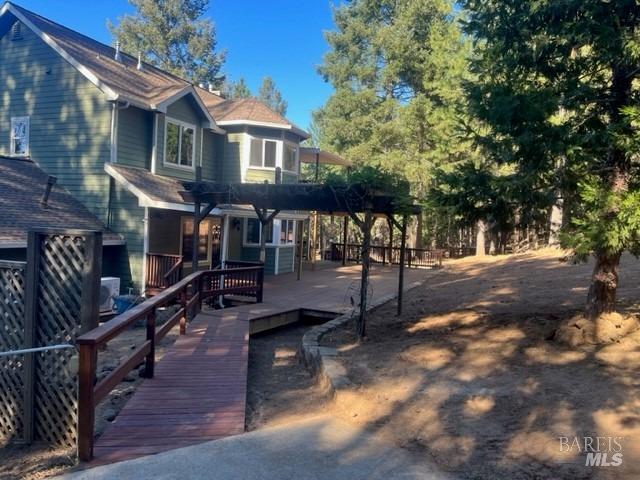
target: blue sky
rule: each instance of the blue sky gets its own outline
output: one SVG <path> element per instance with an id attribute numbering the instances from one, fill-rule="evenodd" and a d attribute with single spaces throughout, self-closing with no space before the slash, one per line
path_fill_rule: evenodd
<path id="1" fill-rule="evenodd" d="M 263 77 L 267 75 L 272 76 L 289 104 L 287 117 L 302 128 L 309 127 L 312 110 L 321 106 L 332 92 L 331 86 L 326 84 L 316 72 L 316 66 L 321 63 L 323 54 L 327 49 L 322 32 L 333 27 L 329 0 L 210 0 L 209 16 L 213 17 L 217 30 L 218 48 L 228 50 L 225 71 L 230 79 L 236 80 L 243 76 L 252 90 L 257 91 Z M 17 4 L 105 43 L 112 43 L 106 25 L 107 18 L 115 21 L 121 14 L 134 12 L 126 0 L 14 0 Z"/>

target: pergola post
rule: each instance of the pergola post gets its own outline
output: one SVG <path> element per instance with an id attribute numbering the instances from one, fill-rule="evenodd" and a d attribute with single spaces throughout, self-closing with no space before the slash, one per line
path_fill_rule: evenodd
<path id="1" fill-rule="evenodd" d="M 342 258 L 342 265 L 345 266 L 347 261 L 347 252 L 348 244 L 347 246 L 348 238 L 348 215 L 344 216 L 343 226 L 342 245 L 343 243 Z"/>
<path id="2" fill-rule="evenodd" d="M 305 220 L 301 220 L 297 222 L 298 226 L 297 239 L 298 237 L 297 254 L 297 280 L 299 281 L 301 278 L 302 269 L 303 265 L 304 243 L 304 230 L 305 230 L 304 226 Z"/>
<path id="3" fill-rule="evenodd" d="M 260 254 L 260 262 L 266 263 L 266 240 L 267 228 L 269 224 L 273 222 L 274 217 L 281 211 L 279 210 L 274 210 L 271 214 L 267 214 L 267 208 L 260 209 L 254 205 L 254 209 L 261 224 Z"/>
<path id="4" fill-rule="evenodd" d="M 398 285 L 397 308 L 397 316 L 401 316 L 402 312 L 403 297 L 404 279 L 405 258 L 406 254 L 406 244 L 407 222 L 408 222 L 407 215 L 403 215 L 401 229 L 401 242 L 400 251 L 399 268 Z"/>
<path id="5" fill-rule="evenodd" d="M 313 217 L 313 223 L 311 243 L 310 255 L 311 265 L 312 270 L 315 270 L 316 250 L 317 237 L 318 229 L 318 212 L 314 210 Z"/>
<path id="6" fill-rule="evenodd" d="M 388 257 L 389 261 L 389 265 L 393 265 L 393 226 L 394 228 L 393 220 L 391 216 L 387 216 L 387 220 L 389 231 L 389 238 L 388 249 L 389 253 Z"/>
<path id="7" fill-rule="evenodd" d="M 367 306 L 367 299 L 369 278 L 370 258 L 371 230 L 373 221 L 373 216 L 371 206 L 366 207 L 363 228 L 363 245 L 361 255 L 362 263 L 360 297 L 360 307 L 356 331 L 361 340 L 366 334 L 365 321 Z"/>

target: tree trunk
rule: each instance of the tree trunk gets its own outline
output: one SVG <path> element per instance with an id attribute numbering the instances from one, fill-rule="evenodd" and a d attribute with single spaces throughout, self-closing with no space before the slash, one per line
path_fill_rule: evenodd
<path id="1" fill-rule="evenodd" d="M 423 222 L 424 224 L 423 212 L 420 212 L 417 216 L 416 236 L 415 241 L 415 248 L 419 249 L 423 248 Z"/>
<path id="2" fill-rule="evenodd" d="M 550 217 L 549 235 L 548 246 L 557 246 L 560 244 L 560 240 L 559 236 L 560 230 L 563 224 L 563 204 L 562 199 L 558 199 L 551 208 Z"/>
<path id="3" fill-rule="evenodd" d="M 483 256 L 486 254 L 485 243 L 486 224 L 485 224 L 484 220 L 478 220 L 476 224 L 477 231 L 476 234 L 476 256 Z"/>
<path id="4" fill-rule="evenodd" d="M 367 302 L 369 278 L 370 259 L 371 230 L 373 222 L 373 216 L 371 210 L 367 210 L 363 224 L 363 240 L 361 256 L 362 258 L 362 265 L 359 312 L 356 327 L 356 331 L 359 339 L 363 339 L 366 334 L 366 318 Z"/>
<path id="5" fill-rule="evenodd" d="M 616 295 L 618 283 L 618 270 L 621 254 L 620 252 L 613 255 L 601 254 L 596 255 L 596 263 L 592 274 L 591 283 L 588 294 L 585 316 L 590 320 L 594 320 L 603 313 L 610 313 L 615 311 L 616 307 Z"/>

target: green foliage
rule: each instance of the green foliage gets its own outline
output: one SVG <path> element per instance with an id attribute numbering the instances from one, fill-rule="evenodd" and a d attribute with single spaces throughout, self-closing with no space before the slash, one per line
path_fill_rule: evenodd
<path id="1" fill-rule="evenodd" d="M 396 209 L 398 214 L 413 214 L 413 209 L 414 199 L 411 195 L 409 182 L 405 179 L 403 175 L 370 166 L 361 166 L 354 169 L 347 175 L 341 172 L 329 172 L 326 177 L 324 183 L 343 195 L 348 199 L 350 195 L 355 195 L 359 199 L 366 195 L 371 195 L 375 194 L 392 196 L 394 199 L 394 209 Z"/>
<path id="2" fill-rule="evenodd" d="M 467 11 L 466 30 L 475 40 L 476 51 L 472 67 L 476 79 L 467 86 L 470 112 L 487 129 L 475 138 L 490 161 L 490 168 L 507 165 L 514 169 L 513 186 L 500 194 L 527 214 L 548 207 L 554 196 L 562 194 L 571 220 L 562 237 L 565 245 L 573 247 L 583 259 L 590 253 L 613 255 L 627 249 L 638 252 L 637 185 L 633 180 L 637 169 L 638 133 L 638 74 L 640 70 L 640 7 L 635 0 L 604 1 L 596 0 L 468 0 L 463 4 Z"/>
<path id="3" fill-rule="evenodd" d="M 441 166 L 454 164 L 472 154 L 459 126 L 463 103 L 462 81 L 467 75 L 467 57 L 469 48 L 457 25 L 451 2 L 443 0 L 352 0 L 333 10 L 337 30 L 325 34 L 330 48 L 319 71 L 335 88 L 335 92 L 321 109 L 314 113 L 314 123 L 319 131 L 318 142 L 322 148 L 335 151 L 361 165 L 378 167 L 410 179 L 413 193 L 421 197 L 429 190 L 435 170 Z"/>
<path id="4" fill-rule="evenodd" d="M 234 99 L 249 98 L 253 96 L 252 93 L 245 80 L 243 76 L 236 82 L 232 82 L 225 84 L 224 91 L 224 97 L 230 99 Z"/>
<path id="5" fill-rule="evenodd" d="M 108 27 L 113 37 L 121 43 L 123 50 L 134 56 L 141 52 L 146 61 L 194 83 L 211 83 L 216 86 L 221 86 L 224 79 L 220 72 L 225 59 L 225 52 L 216 52 L 216 36 L 214 24 L 210 19 L 204 17 L 209 4 L 209 0 L 128 0 L 136 9 L 136 14 L 120 16 L 118 25 L 108 22 Z"/>
<path id="6" fill-rule="evenodd" d="M 276 86 L 274 80 L 268 76 L 263 78 L 263 81 L 259 89 L 258 98 L 265 103 L 272 109 L 280 114 L 285 117 L 288 105 L 286 101 L 284 100 L 280 91 Z"/>

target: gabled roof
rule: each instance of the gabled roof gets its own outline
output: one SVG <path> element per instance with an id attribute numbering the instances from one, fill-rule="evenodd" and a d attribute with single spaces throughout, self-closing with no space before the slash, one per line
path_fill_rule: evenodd
<path id="1" fill-rule="evenodd" d="M 115 49 L 7 1 L 0 9 L 0 19 L 10 13 L 23 23 L 95 85 L 112 101 L 119 100 L 128 102 L 137 107 L 165 112 L 167 106 L 184 96 L 191 94 L 209 121 L 209 127 L 223 133 L 216 125 L 230 125 L 241 124 L 256 125 L 290 130 L 304 138 L 309 138 L 308 134 L 258 100 L 254 99 L 227 100 L 207 90 L 200 88 L 177 76 L 145 63 L 140 71 L 137 67 L 137 59 L 121 51 L 121 61 L 115 61 Z"/>
<path id="2" fill-rule="evenodd" d="M 0 156 L 0 217 L 0 248 L 26 248 L 27 230 L 41 228 L 98 230 L 104 232 L 103 240 L 104 244 L 124 244 L 122 237 L 108 230 L 102 222 L 91 213 L 65 189 L 59 185 L 55 184 L 45 206 L 41 202 L 47 183 L 48 175 L 32 161 Z"/>
<path id="3" fill-rule="evenodd" d="M 183 79 L 145 63 L 140 71 L 137 67 L 137 59 L 121 52 L 121 61 L 115 61 L 115 49 L 7 1 L 0 10 L 0 18 L 10 13 L 24 24 L 96 86 L 112 101 L 119 100 L 128 102 L 135 106 L 150 110 L 166 111 L 167 106 L 185 95 L 191 94 L 199 104 L 212 129 L 216 129 L 215 121 L 196 93 L 192 84 Z"/>

